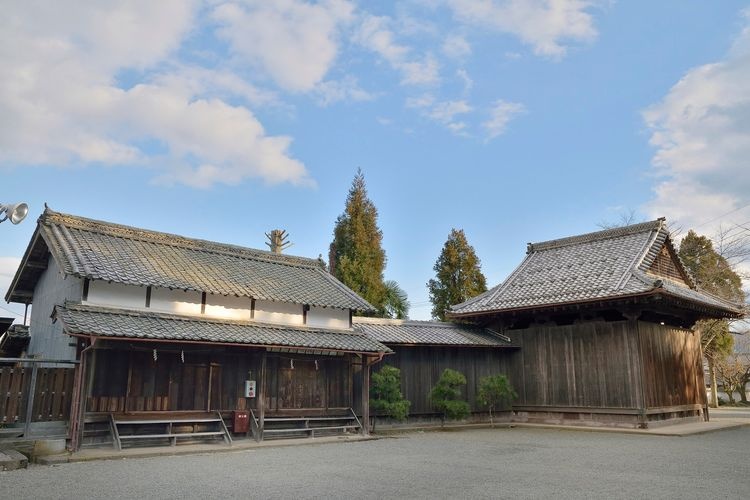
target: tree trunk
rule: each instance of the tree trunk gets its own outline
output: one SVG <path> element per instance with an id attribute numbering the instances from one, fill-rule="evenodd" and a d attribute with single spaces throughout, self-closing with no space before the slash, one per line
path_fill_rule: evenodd
<path id="1" fill-rule="evenodd" d="M 714 362 L 712 358 L 708 358 L 709 374 L 711 386 L 711 394 L 710 407 L 714 408 L 718 408 L 718 387 L 716 373 L 714 366 Z"/>
<path id="2" fill-rule="evenodd" d="M 493 406 L 490 406 L 489 408 L 489 412 L 490 418 L 491 428 L 494 428 L 493 415 Z"/>
<path id="3" fill-rule="evenodd" d="M 745 383 L 741 383 L 738 387 L 738 390 L 740 394 L 740 399 L 742 403 L 748 403 L 747 394 L 746 387 L 747 389 L 747 383 L 749 382 L 743 382 Z"/>

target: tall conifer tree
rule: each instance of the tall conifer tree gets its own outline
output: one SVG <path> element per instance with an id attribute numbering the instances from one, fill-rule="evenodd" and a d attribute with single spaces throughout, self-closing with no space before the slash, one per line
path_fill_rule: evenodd
<path id="1" fill-rule="evenodd" d="M 334 239 L 330 246 L 329 259 L 330 272 L 337 278 L 365 299 L 383 314 L 386 295 L 383 273 L 386 261 L 385 253 L 382 247 L 382 233 L 377 224 L 377 209 L 367 195 L 364 176 L 359 169 L 348 193 L 344 212 L 337 218 L 334 230 Z"/>
<path id="2" fill-rule="evenodd" d="M 468 244 L 463 230 L 452 229 L 450 234 L 433 268 L 436 273 L 436 278 L 431 280 L 427 283 L 430 299 L 433 305 L 432 312 L 433 317 L 444 321 L 447 308 L 487 291 L 486 280 L 481 271 L 480 262 L 472 246 Z"/>

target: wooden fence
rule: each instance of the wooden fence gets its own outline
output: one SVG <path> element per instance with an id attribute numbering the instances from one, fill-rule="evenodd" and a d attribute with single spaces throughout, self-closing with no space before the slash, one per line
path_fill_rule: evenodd
<path id="1" fill-rule="evenodd" d="M 0 367 L 0 424 L 8 425 L 21 423 L 25 423 L 28 409 L 30 388 L 34 386 L 30 422 L 55 421 L 64 421 L 68 420 L 70 412 L 74 372 L 75 368 L 36 368 L 36 380 L 32 380 L 34 367 Z"/>

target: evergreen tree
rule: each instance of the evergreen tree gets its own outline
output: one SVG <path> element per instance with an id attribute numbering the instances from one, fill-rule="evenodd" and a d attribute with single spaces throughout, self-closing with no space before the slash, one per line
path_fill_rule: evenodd
<path id="1" fill-rule="evenodd" d="M 442 424 L 445 424 L 446 419 L 462 419 L 470 414 L 470 405 L 461 397 L 461 387 L 466 385 L 467 381 L 464 375 L 460 372 L 447 368 L 443 372 L 440 378 L 430 393 L 430 400 L 437 411 L 441 412 L 442 416 Z"/>
<path id="2" fill-rule="evenodd" d="M 452 229 L 450 234 L 433 268 L 436 273 L 436 278 L 431 280 L 427 283 L 430 299 L 433 305 L 432 316 L 442 321 L 445 321 L 445 312 L 451 306 L 465 301 L 486 291 L 486 280 L 481 271 L 480 262 L 472 246 L 468 244 L 463 230 Z"/>
<path id="3" fill-rule="evenodd" d="M 376 413 L 381 413 L 398 421 L 403 421 L 407 419 L 409 413 L 410 401 L 406 400 L 401 392 L 401 388 L 400 369 L 389 365 L 384 365 L 381 370 L 372 374 L 372 381 L 370 389 L 370 402 L 371 406 Z"/>
<path id="4" fill-rule="evenodd" d="M 359 169 L 348 193 L 344 212 L 337 218 L 334 230 L 334 239 L 330 246 L 329 261 L 330 272 L 337 278 L 369 302 L 383 315 L 386 296 L 386 289 L 383 278 L 386 257 L 381 245 L 382 241 L 382 233 L 377 224 L 378 213 L 375 206 L 367 196 L 364 176 Z"/>
<path id="5" fill-rule="evenodd" d="M 491 426 L 494 425 L 493 418 L 493 413 L 496 407 L 507 404 L 509 407 L 512 400 L 517 397 L 517 393 L 513 389 L 506 375 L 501 375 L 490 376 L 481 378 L 477 398 L 479 402 L 489 408 Z"/>
<path id="6" fill-rule="evenodd" d="M 715 295 L 734 302 L 744 302 L 745 297 L 742 287 L 741 278 L 733 270 L 725 258 L 716 252 L 710 239 L 704 236 L 700 236 L 691 229 L 681 242 L 679 252 L 680 258 L 700 288 Z M 712 389 L 711 393 L 711 406 L 718 407 L 716 376 L 716 365 L 723 360 L 732 352 L 733 340 L 727 320 L 704 320 L 698 322 L 695 327 L 701 332 L 701 340 L 703 351 L 708 363 Z"/>
<path id="7" fill-rule="evenodd" d="M 392 280 L 385 281 L 386 292 L 384 306 L 384 316 L 389 318 L 402 319 L 407 319 L 410 305 L 406 292 L 400 287 L 396 281 Z"/>

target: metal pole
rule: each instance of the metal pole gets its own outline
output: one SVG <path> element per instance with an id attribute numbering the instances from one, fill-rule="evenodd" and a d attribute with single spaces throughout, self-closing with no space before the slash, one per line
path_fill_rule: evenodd
<path id="1" fill-rule="evenodd" d="M 35 390 L 39 364 L 33 364 L 32 369 L 32 373 L 27 396 L 26 412 L 24 430 L 24 438 L 28 438 L 30 435 L 30 429 L 33 413 L 33 407 L 35 396 Z"/>

